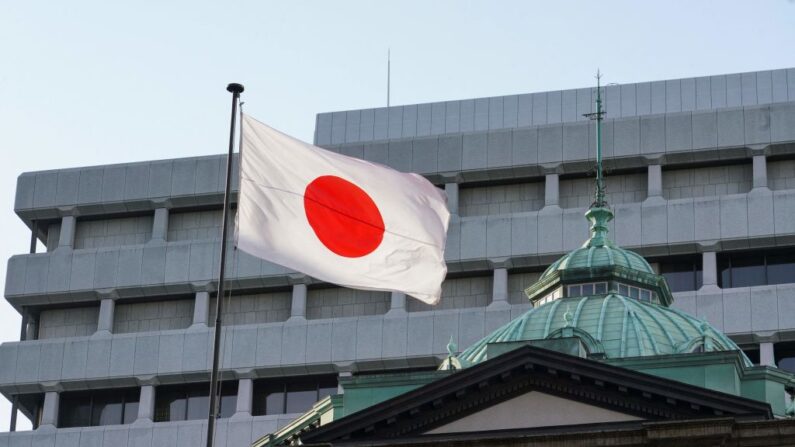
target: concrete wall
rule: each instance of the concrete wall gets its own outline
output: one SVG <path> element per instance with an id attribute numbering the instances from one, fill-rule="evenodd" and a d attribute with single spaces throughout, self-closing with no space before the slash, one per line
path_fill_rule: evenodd
<path id="1" fill-rule="evenodd" d="M 385 314 L 389 310 L 391 299 L 389 293 L 373 291 L 355 290 L 336 287 L 330 288 L 312 288 L 308 290 L 306 305 L 306 318 L 311 319 L 350 317 Z"/>
<path id="2" fill-rule="evenodd" d="M 192 324 L 194 299 L 190 299 L 166 300 L 143 302 L 116 303 L 115 307 L 113 329 L 113 333 L 122 333 L 145 332 L 186 328 Z"/>
<path id="3" fill-rule="evenodd" d="M 236 295 L 225 299 L 222 315 L 224 318 L 223 325 L 239 325 L 287 321 L 290 315 L 291 299 L 291 292 L 275 292 L 271 293 L 261 293 Z M 216 298 L 210 299 L 209 319 L 208 324 L 214 326 L 216 313 Z"/>
<path id="4" fill-rule="evenodd" d="M 92 220 L 78 220 L 75 231 L 74 249 L 108 247 L 143 244 L 151 239 L 153 216 L 128 217 Z"/>
<path id="5" fill-rule="evenodd" d="M 795 160 L 792 159 L 788 160 L 783 160 L 767 162 L 768 178 L 768 185 L 770 189 L 775 190 L 795 189 Z"/>
<path id="6" fill-rule="evenodd" d="M 477 307 L 484 307 L 491 303 L 493 278 L 491 274 L 487 276 L 481 276 L 461 278 L 449 278 L 445 280 L 442 286 L 442 294 L 440 302 L 435 306 L 431 306 L 415 299 L 408 298 L 406 308 L 410 312 L 417 312 L 434 310 L 455 309 L 461 309 Z"/>
<path id="7" fill-rule="evenodd" d="M 529 300 L 527 296 L 524 292 L 525 289 L 535 283 L 539 278 L 542 272 L 535 272 L 513 273 L 508 275 L 508 300 L 510 304 L 524 305 L 529 303 Z"/>
<path id="8" fill-rule="evenodd" d="M 220 240 L 221 228 L 222 210 L 217 210 L 177 212 L 169 214 L 168 230 L 167 241 L 173 241 L 202 240 Z"/>
<path id="9" fill-rule="evenodd" d="M 544 205 L 544 195 L 545 185 L 542 179 L 541 181 L 536 181 L 505 185 L 466 187 L 461 187 L 459 191 L 459 216 L 479 216 L 514 213 L 519 212 L 540 210 Z"/>
<path id="10" fill-rule="evenodd" d="M 592 112 L 596 89 L 589 87 L 579 89 L 412 105 L 317 114 L 315 142 L 321 145 L 351 143 L 401 138 L 408 138 L 483 130 L 494 130 L 562 123 L 582 122 L 587 120 L 583 114 Z M 638 117 L 667 113 L 706 111 L 711 109 L 750 106 L 795 100 L 795 69 L 778 70 L 607 86 L 604 93 L 604 100 L 607 118 Z"/>
<path id="11" fill-rule="evenodd" d="M 735 165 L 714 166 L 695 168 L 664 170 L 662 175 L 663 187 L 663 196 L 668 199 L 692 198 L 697 197 L 722 196 L 731 194 L 746 193 L 752 189 L 753 180 L 752 167 L 750 163 Z"/>
<path id="12" fill-rule="evenodd" d="M 97 329 L 99 306 L 88 306 L 84 307 L 44 309 L 39 313 L 39 320 L 38 339 L 51 339 L 58 338 L 87 336 L 93 334 Z"/>
<path id="13" fill-rule="evenodd" d="M 626 203 L 639 203 L 647 198 L 647 174 L 641 174 L 627 174 L 606 176 L 605 180 L 607 192 L 607 202 L 612 205 Z M 572 179 L 563 179 L 559 181 L 559 199 L 561 208 L 587 208 L 594 200 L 594 177 Z"/>
<path id="14" fill-rule="evenodd" d="M 385 142 L 340 144 L 329 149 L 388 165 L 398 169 L 418 172 L 439 183 L 449 181 L 451 174 L 460 182 L 536 177 L 551 169 L 559 169 L 563 173 L 587 172 L 591 167 L 595 149 L 592 125 L 584 122 L 552 124 L 503 130 L 487 130 Z M 222 201 L 223 182 L 219 175 L 224 156 L 212 156 L 21 174 L 18 178 L 15 211 L 23 220 L 62 218 L 63 209 L 72 209 L 81 216 L 99 215 L 130 210 L 152 210 L 163 206 L 163 199 L 168 199 L 171 208 L 206 206 L 218 206 Z M 774 154 L 793 150 L 787 144 L 795 140 L 795 100 L 791 102 L 611 119 L 605 121 L 604 154 L 614 169 L 642 168 L 651 164 L 693 163 L 693 151 L 699 152 L 699 160 L 705 162 L 734 158 L 748 158 L 748 146 L 766 148 Z M 233 175 L 233 190 L 237 188 L 237 175 Z"/>
<path id="15" fill-rule="evenodd" d="M 46 248 L 48 252 L 53 250 L 58 247 L 60 235 L 60 222 L 56 223 L 52 223 L 47 226 L 47 237 L 45 243 Z"/>

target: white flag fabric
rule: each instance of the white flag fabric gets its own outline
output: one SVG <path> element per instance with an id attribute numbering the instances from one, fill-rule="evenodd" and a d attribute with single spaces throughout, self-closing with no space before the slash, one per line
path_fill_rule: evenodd
<path id="1" fill-rule="evenodd" d="M 449 219 L 445 193 L 419 175 L 400 172 L 385 166 L 324 150 L 286 135 L 244 114 L 241 131 L 242 137 L 240 172 L 240 187 L 236 225 L 236 247 L 250 254 L 328 282 L 357 289 L 398 291 L 435 305 L 441 296 L 441 285 L 447 271 L 443 256 Z"/>

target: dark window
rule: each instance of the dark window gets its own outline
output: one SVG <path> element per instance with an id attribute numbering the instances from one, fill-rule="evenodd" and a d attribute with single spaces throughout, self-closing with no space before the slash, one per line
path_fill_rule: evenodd
<path id="1" fill-rule="evenodd" d="M 262 379 L 254 382 L 253 415 L 265 415 L 299 413 L 309 410 L 313 404 L 327 396 L 337 393 L 337 376 L 332 375 L 328 376 L 319 376 L 296 378 Z"/>
<path id="2" fill-rule="evenodd" d="M 771 285 L 778 284 L 791 283 L 795 282 L 795 256 L 791 253 L 780 253 L 776 254 L 771 254 L 767 256 L 767 283 Z"/>
<path id="3" fill-rule="evenodd" d="M 771 285 L 795 282 L 795 251 L 791 250 L 783 251 L 777 250 L 773 251 L 765 251 L 733 253 L 721 253 L 718 258 L 718 268 L 720 275 L 720 287 L 727 288 L 748 287 L 762 285 Z"/>
<path id="4" fill-rule="evenodd" d="M 779 342 L 774 345 L 774 354 L 777 367 L 792 373 L 795 373 L 795 342 Z"/>
<path id="5" fill-rule="evenodd" d="M 192 384 L 158 387 L 156 391 L 155 422 L 194 420 L 207 419 L 209 411 L 209 382 Z M 220 384 L 220 402 L 219 416 L 224 419 L 234 414 L 236 407 L 238 381 L 227 381 Z"/>
<path id="6" fill-rule="evenodd" d="M 60 394 L 58 428 L 113 425 L 132 423 L 137 417 L 140 391 L 137 387 L 132 389 L 110 390 L 83 392 L 65 392 Z"/>
<path id="7" fill-rule="evenodd" d="M 672 292 L 691 291 L 699 289 L 702 284 L 702 267 L 701 256 L 690 256 L 686 257 L 667 259 L 659 261 L 660 274 L 664 276 L 669 287 Z"/>
<path id="8" fill-rule="evenodd" d="M 760 365 L 760 353 L 758 345 L 754 345 L 756 346 L 742 347 L 743 354 L 745 354 L 754 365 Z"/>

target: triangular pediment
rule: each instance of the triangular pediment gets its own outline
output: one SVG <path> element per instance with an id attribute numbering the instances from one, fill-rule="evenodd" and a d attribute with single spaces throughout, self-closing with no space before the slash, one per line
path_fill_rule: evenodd
<path id="1" fill-rule="evenodd" d="M 645 421 L 663 421 L 736 417 L 746 420 L 764 420 L 773 418 L 769 404 L 674 381 L 570 355 L 531 346 L 523 346 L 476 365 L 327 424 L 319 426 L 299 435 L 303 444 L 363 442 L 443 436 L 455 433 L 487 433 L 567 427 L 635 425 Z"/>
<path id="2" fill-rule="evenodd" d="M 496 404 L 430 430 L 424 434 L 441 434 L 475 432 L 573 425 L 607 423 L 644 420 L 637 416 L 537 391 L 532 391 Z"/>

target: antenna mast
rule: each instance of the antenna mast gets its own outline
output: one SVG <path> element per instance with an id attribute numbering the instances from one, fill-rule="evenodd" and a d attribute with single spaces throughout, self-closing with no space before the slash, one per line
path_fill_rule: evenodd
<path id="1" fill-rule="evenodd" d="M 392 49 L 388 48 L 388 53 L 387 86 L 387 107 L 391 106 L 390 105 L 390 100 L 391 78 L 391 50 Z"/>

